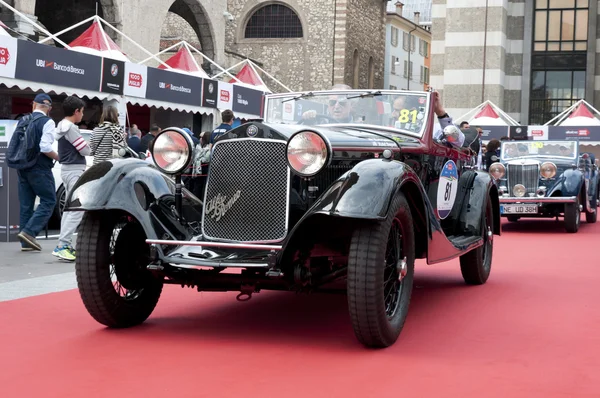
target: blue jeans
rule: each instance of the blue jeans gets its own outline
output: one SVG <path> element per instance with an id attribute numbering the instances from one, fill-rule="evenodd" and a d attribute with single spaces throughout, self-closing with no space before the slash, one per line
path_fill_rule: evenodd
<path id="1" fill-rule="evenodd" d="M 19 188 L 20 216 L 20 231 L 24 232 L 35 238 L 44 228 L 47 224 L 54 210 L 56 202 L 56 193 L 54 177 L 50 169 L 33 167 L 35 168 L 24 170 L 18 170 Z M 34 208 L 36 196 L 40 198 L 40 202 L 34 213 Z"/>

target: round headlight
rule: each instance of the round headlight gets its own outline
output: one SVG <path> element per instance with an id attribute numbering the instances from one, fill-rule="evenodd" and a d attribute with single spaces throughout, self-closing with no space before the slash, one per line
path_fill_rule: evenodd
<path id="1" fill-rule="evenodd" d="M 489 170 L 489 174 L 496 180 L 502 178 L 505 174 L 505 166 L 500 163 L 494 163 L 490 166 Z"/>
<path id="2" fill-rule="evenodd" d="M 167 174 L 178 174 L 185 170 L 189 165 L 192 159 L 193 151 L 193 143 L 190 136 L 184 131 L 178 128 L 167 128 L 157 135 L 151 147 L 151 152 L 152 158 L 156 166 L 162 171 Z"/>
<path id="3" fill-rule="evenodd" d="M 526 190 L 525 186 L 521 184 L 518 184 L 513 187 L 513 192 L 514 196 L 518 197 L 522 197 L 525 196 L 527 190 Z"/>
<path id="4" fill-rule="evenodd" d="M 318 133 L 310 131 L 301 131 L 292 136 L 289 141 L 287 147 L 287 159 L 290 166 L 297 174 L 307 177 L 317 174 L 322 168 L 326 166 L 330 159 L 331 155 L 331 148 L 327 141 Z"/>
<path id="5" fill-rule="evenodd" d="M 557 168 L 555 164 L 551 162 L 545 162 L 541 164 L 540 171 L 540 175 L 544 178 L 551 178 L 555 176 L 556 174 Z"/>

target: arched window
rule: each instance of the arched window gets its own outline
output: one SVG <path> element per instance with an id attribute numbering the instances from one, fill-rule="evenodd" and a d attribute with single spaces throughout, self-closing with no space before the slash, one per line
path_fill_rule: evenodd
<path id="1" fill-rule="evenodd" d="M 371 57 L 369 58 L 368 69 L 368 88 L 370 89 L 374 88 L 374 71 L 375 73 L 374 66 L 374 61 L 373 57 Z"/>
<path id="2" fill-rule="evenodd" d="M 281 4 L 271 4 L 258 9 L 250 18 L 247 23 L 245 31 L 245 38 L 299 38 L 303 37 L 303 29 L 298 15 L 290 8 Z"/>

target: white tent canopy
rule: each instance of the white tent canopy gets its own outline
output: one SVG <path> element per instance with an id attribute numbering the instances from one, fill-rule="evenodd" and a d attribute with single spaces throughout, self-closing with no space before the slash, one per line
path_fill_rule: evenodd
<path id="1" fill-rule="evenodd" d="M 488 126 L 516 126 L 520 124 L 516 121 L 505 112 L 492 102 L 489 100 L 486 101 L 460 117 L 455 119 L 457 121 L 468 121 L 471 125 Z"/>
<path id="2" fill-rule="evenodd" d="M 577 102 L 546 123 L 545 125 L 562 126 L 600 126 L 600 112 L 583 99 Z"/>

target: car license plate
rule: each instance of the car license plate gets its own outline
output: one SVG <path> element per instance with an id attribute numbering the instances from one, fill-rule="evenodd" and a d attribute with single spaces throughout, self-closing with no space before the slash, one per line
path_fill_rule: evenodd
<path id="1" fill-rule="evenodd" d="M 501 214 L 537 214 L 538 210 L 538 206 L 535 204 L 522 204 L 518 205 L 501 205 Z"/>

